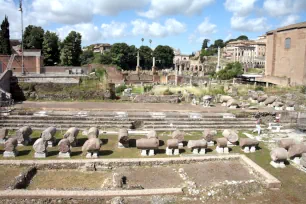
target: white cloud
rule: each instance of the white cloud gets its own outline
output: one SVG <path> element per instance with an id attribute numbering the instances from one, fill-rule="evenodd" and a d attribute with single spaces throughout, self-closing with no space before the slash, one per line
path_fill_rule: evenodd
<path id="1" fill-rule="evenodd" d="M 298 15 L 290 15 L 288 16 L 287 16 L 281 24 L 280 26 L 282 27 L 285 26 L 296 23 L 300 18 Z"/>
<path id="2" fill-rule="evenodd" d="M 163 25 L 159 23 L 155 22 L 149 23 L 145 21 L 140 19 L 137 19 L 131 22 L 131 23 L 133 27 L 132 31 L 133 35 L 142 35 L 152 37 L 164 37 L 173 35 L 177 35 L 186 31 L 186 25 L 174 19 L 167 19 Z"/>
<path id="3" fill-rule="evenodd" d="M 127 35 L 127 30 L 126 32 L 127 26 L 127 24 L 125 23 L 112 21 L 110 24 L 101 24 L 102 34 L 104 38 L 119 38 L 123 37 Z"/>
<path id="4" fill-rule="evenodd" d="M 209 35 L 217 32 L 216 28 L 218 27 L 216 25 L 209 22 L 209 18 L 207 16 L 204 21 L 199 25 L 198 24 L 197 31 L 202 35 Z"/>
<path id="5" fill-rule="evenodd" d="M 267 19 L 263 17 L 259 18 L 248 19 L 245 17 L 236 16 L 234 15 L 231 19 L 231 25 L 232 29 L 244 32 L 263 32 L 268 30 L 269 28 L 269 26 L 267 24 Z"/>
<path id="6" fill-rule="evenodd" d="M 85 0 L 87 1 L 75 0 L 64 1 L 62 0 L 34 0 L 32 4 L 33 13 L 37 18 L 58 23 L 69 24 L 73 24 L 86 23 L 90 22 L 95 14 L 106 16 L 111 16 L 116 15 L 123 11 L 135 9 L 140 9 L 150 2 L 147 0 L 135 0 L 131 1 L 127 0 Z"/>
<path id="7" fill-rule="evenodd" d="M 248 15 L 249 13 L 253 11 L 254 7 L 254 5 L 257 0 L 226 0 L 226 2 L 224 4 L 225 8 L 229 11 L 234 13 L 235 15 L 244 16 Z"/>
<path id="8" fill-rule="evenodd" d="M 164 16 L 177 15 L 190 15 L 201 14 L 203 8 L 213 3 L 216 0 L 151 0 L 151 4 L 149 10 L 145 12 L 139 12 L 139 15 L 145 17 L 152 19 Z"/>
<path id="9" fill-rule="evenodd" d="M 284 16 L 298 13 L 302 11 L 306 11 L 306 1 L 304 0 L 265 0 L 263 7 L 271 16 Z"/>

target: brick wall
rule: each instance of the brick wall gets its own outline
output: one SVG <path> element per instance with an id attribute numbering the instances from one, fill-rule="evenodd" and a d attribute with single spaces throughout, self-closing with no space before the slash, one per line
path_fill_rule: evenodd
<path id="1" fill-rule="evenodd" d="M 41 73 L 41 69 L 43 65 L 43 57 L 29 56 L 25 56 L 24 59 L 24 71 L 28 73 Z M 19 74 L 22 70 L 21 66 L 22 64 L 22 57 L 20 56 L 15 56 L 15 58 L 13 62 L 12 67 L 13 72 L 19 72 Z M 0 61 L 2 64 L 2 71 L 5 71 L 10 58 L 10 56 L 6 55 L 0 55 Z"/>

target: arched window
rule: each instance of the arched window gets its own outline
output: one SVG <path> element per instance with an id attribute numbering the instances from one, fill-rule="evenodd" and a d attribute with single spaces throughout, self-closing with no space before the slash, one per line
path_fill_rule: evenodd
<path id="1" fill-rule="evenodd" d="M 290 49 L 291 45 L 291 38 L 286 38 L 285 41 L 285 49 Z"/>

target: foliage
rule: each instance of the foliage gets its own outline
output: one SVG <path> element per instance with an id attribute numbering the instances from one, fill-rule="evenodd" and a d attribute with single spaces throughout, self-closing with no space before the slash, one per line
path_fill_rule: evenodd
<path id="1" fill-rule="evenodd" d="M 44 35 L 44 31 L 42 27 L 31 25 L 30 25 L 25 28 L 23 39 L 24 41 L 24 48 L 27 49 L 42 49 L 43 47 Z"/>
<path id="2" fill-rule="evenodd" d="M 164 46 L 160 45 L 156 47 L 153 54 L 157 61 L 156 64 L 156 66 L 163 68 L 168 67 L 166 68 L 172 67 L 173 63 L 174 53 L 172 48 L 168 46 Z"/>
<path id="3" fill-rule="evenodd" d="M 127 90 L 127 86 L 124 84 L 117 86 L 116 89 L 116 93 L 122 93 L 126 88 Z"/>
<path id="4" fill-rule="evenodd" d="M 236 40 L 249 40 L 247 36 L 243 35 L 239 36 Z"/>
<path id="5" fill-rule="evenodd" d="M 152 54 L 153 52 L 151 48 L 147 46 L 141 46 L 139 50 L 140 58 L 140 66 L 144 69 L 150 69 L 152 66 Z"/>
<path id="6" fill-rule="evenodd" d="M 95 58 L 93 51 L 88 49 L 89 50 L 83 51 L 83 52 L 80 56 L 81 65 L 84 65 L 93 63 L 93 62 Z"/>
<path id="7" fill-rule="evenodd" d="M 82 37 L 81 34 L 74 31 L 71 31 L 67 37 L 64 40 L 62 44 L 61 57 L 61 61 L 62 65 L 71 66 L 78 66 L 81 64 L 80 60 L 80 56 L 82 52 L 81 45 L 81 41 Z"/>
<path id="8" fill-rule="evenodd" d="M 203 56 L 212 56 L 216 54 L 217 53 L 217 49 L 207 49 L 205 50 L 206 49 L 202 50 L 200 55 Z"/>
<path id="9" fill-rule="evenodd" d="M 105 69 L 103 68 L 97 68 L 96 70 L 95 68 L 95 73 L 97 77 L 98 77 L 100 81 L 103 81 L 104 79 L 107 75 L 107 73 Z"/>
<path id="10" fill-rule="evenodd" d="M 10 55 L 11 53 L 10 39 L 9 24 L 8 18 L 6 15 L 1 25 L 0 36 L 0 54 Z"/>
<path id="11" fill-rule="evenodd" d="M 264 91 L 264 87 L 260 86 L 256 86 L 255 89 L 255 91 Z"/>
<path id="12" fill-rule="evenodd" d="M 221 47 L 219 48 L 223 48 L 225 45 L 222 39 L 218 39 L 217 41 L 216 39 L 212 47 L 216 48 Z"/>
<path id="13" fill-rule="evenodd" d="M 59 63 L 60 57 L 59 42 L 60 44 L 59 38 L 56 33 L 48 31 L 44 34 L 43 46 L 43 50 L 42 51 L 44 58 L 44 65 L 51 66 Z"/>
<path id="14" fill-rule="evenodd" d="M 235 62 L 233 63 L 228 63 L 225 68 L 226 69 L 221 70 L 217 73 L 217 77 L 222 80 L 226 80 L 231 79 L 241 74 L 243 74 L 243 71 L 242 66 L 239 62 Z"/>
<path id="15" fill-rule="evenodd" d="M 128 64 L 129 60 L 130 47 L 125 43 L 116 43 L 112 45 L 110 52 L 112 62 L 111 63 L 116 65 L 125 69 L 129 68 Z"/>
<path id="16" fill-rule="evenodd" d="M 208 43 L 211 41 L 208 39 L 204 39 L 203 42 L 202 46 L 202 50 L 204 50 L 204 49 L 208 48 Z"/>
<path id="17" fill-rule="evenodd" d="M 304 94 L 306 94 L 306 86 L 302 86 L 300 92 Z"/>
<path id="18" fill-rule="evenodd" d="M 108 52 L 104 53 L 106 54 L 100 55 L 99 53 L 100 57 L 99 59 L 100 59 L 99 63 L 104 64 L 111 64 L 112 62 L 111 54 Z M 96 57 L 95 58 L 96 60 Z"/>
<path id="19" fill-rule="evenodd" d="M 153 89 L 153 85 L 145 85 L 144 88 L 144 92 L 149 92 Z"/>
<path id="20" fill-rule="evenodd" d="M 163 95 L 173 95 L 174 93 L 170 91 L 169 87 L 168 89 L 166 89 L 163 93 Z"/>

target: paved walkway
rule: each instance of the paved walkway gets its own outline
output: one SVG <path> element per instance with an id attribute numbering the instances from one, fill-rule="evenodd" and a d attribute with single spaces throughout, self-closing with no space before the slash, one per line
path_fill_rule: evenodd
<path id="1" fill-rule="evenodd" d="M 153 112 L 164 111 L 193 112 L 208 112 L 206 113 L 215 112 L 227 112 L 229 109 L 218 104 L 216 107 L 205 108 L 199 105 L 195 106 L 190 104 L 180 104 L 158 103 L 122 103 L 100 102 L 30 102 L 27 101 L 20 104 L 16 104 L 14 107 L 18 109 L 23 108 L 27 108 L 41 110 L 71 110 L 69 111 L 78 110 L 88 110 L 111 111 L 146 111 Z M 240 108 L 236 110 L 241 110 Z"/>

